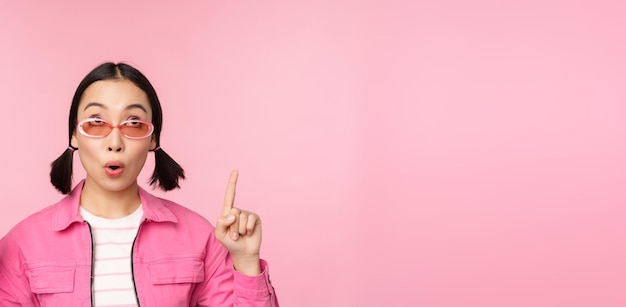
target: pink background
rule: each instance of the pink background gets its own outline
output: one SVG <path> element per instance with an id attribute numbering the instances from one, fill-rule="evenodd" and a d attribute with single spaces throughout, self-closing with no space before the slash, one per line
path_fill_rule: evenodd
<path id="1" fill-rule="evenodd" d="M 43 1 L 28 4 L 15 0 L 0 0 L 0 123 L 3 168 L 0 235 L 6 233 L 19 220 L 61 198 L 48 182 L 49 163 L 67 146 L 66 120 L 71 97 L 82 76 L 102 61 L 125 61 L 141 69 L 153 83 L 162 101 L 165 117 L 162 147 L 184 166 L 188 176 L 181 190 L 165 195 L 215 220 L 219 212 L 229 171 L 235 167 L 241 171 L 237 205 L 260 213 L 264 222 L 263 257 L 270 261 L 273 282 L 284 306 L 626 306 L 626 232 L 625 219 L 626 141 L 626 2 L 622 1 L 300 1 L 191 1 L 176 5 L 147 1 Z M 80 166 L 75 178 L 83 178 Z"/>

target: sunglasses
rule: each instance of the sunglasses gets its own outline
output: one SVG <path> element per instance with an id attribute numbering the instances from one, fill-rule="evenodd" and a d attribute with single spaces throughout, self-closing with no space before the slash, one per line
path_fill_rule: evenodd
<path id="1" fill-rule="evenodd" d="M 78 131 L 85 136 L 95 138 L 103 138 L 110 134 L 114 128 L 118 128 L 123 136 L 129 139 L 142 139 L 150 136 L 154 132 L 154 127 L 152 123 L 145 121 L 133 119 L 124 121 L 115 126 L 108 122 L 100 118 L 87 118 L 77 123 Z"/>

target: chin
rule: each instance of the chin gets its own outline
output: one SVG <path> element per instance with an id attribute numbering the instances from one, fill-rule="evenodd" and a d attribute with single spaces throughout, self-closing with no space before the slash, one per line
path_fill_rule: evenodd
<path id="1" fill-rule="evenodd" d="M 111 191 L 121 192 L 126 190 L 137 186 L 137 181 L 136 179 L 134 180 L 124 180 L 109 182 L 107 184 L 110 188 Z"/>
<path id="2" fill-rule="evenodd" d="M 132 180 L 121 178 L 105 178 L 99 179 L 91 178 L 90 180 L 102 189 L 109 192 L 123 192 L 129 189 L 137 186 L 137 179 Z"/>
<path id="3" fill-rule="evenodd" d="M 110 186 L 110 188 L 106 189 L 112 192 L 123 192 L 129 189 L 130 188 L 137 187 L 136 182 L 134 182 L 130 184 L 118 185 L 114 185 Z"/>

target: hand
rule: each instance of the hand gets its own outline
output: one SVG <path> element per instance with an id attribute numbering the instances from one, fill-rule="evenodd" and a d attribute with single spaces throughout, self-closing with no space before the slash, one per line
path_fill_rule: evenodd
<path id="1" fill-rule="evenodd" d="M 231 173 L 226 192 L 221 216 L 217 220 L 215 232 L 216 238 L 226 247 L 233 257 L 233 262 L 236 270 L 248 275 L 256 275 L 260 274 L 260 248 L 262 236 L 261 225 L 261 220 L 257 214 L 234 207 L 235 194 L 238 175 L 238 171 L 234 170 Z"/>

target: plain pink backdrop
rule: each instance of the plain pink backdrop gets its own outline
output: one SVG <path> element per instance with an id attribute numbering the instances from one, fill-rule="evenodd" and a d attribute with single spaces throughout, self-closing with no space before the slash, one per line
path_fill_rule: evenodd
<path id="1" fill-rule="evenodd" d="M 283 306 L 313 307 L 326 306 L 479 306 L 483 307 L 552 306 L 626 306 L 626 227 L 625 222 L 626 144 L 626 2 L 620 1 L 290 1 L 192 1 L 176 4 L 154 1 L 38 1 L 0 0 L 0 128 L 3 169 L 0 236 L 28 215 L 61 198 L 49 183 L 49 164 L 67 146 L 67 114 L 73 92 L 84 74 L 103 61 L 126 61 L 146 73 L 159 93 L 165 114 L 162 147 L 187 170 L 182 190 L 161 194 L 216 220 L 230 169 L 240 169 L 237 205 L 258 212 L 264 220 L 263 256 L 271 263 L 272 279 Z M 144 184 L 154 164 L 149 162 L 140 180 Z M 85 174 L 78 165 L 75 175 L 78 180 Z"/>

